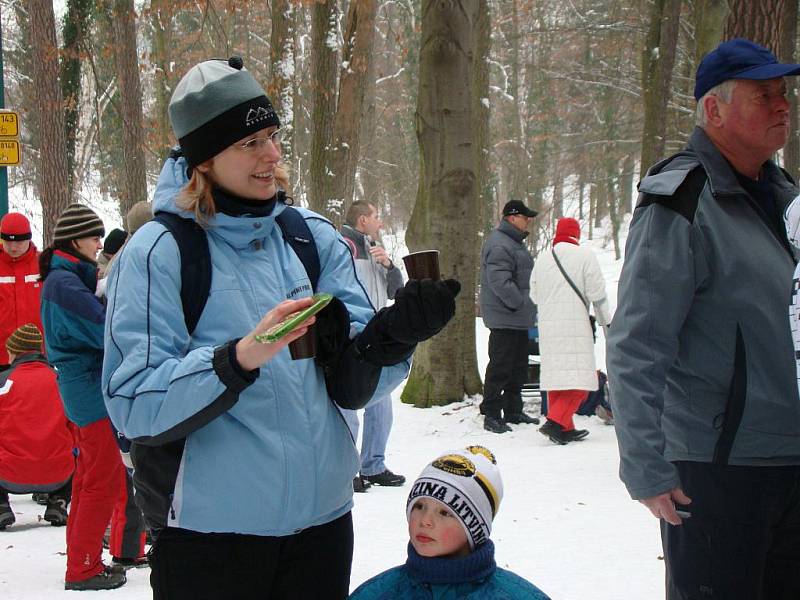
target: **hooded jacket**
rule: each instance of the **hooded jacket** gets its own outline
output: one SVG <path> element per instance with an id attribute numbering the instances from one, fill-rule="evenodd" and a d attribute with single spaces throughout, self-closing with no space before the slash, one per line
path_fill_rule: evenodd
<path id="1" fill-rule="evenodd" d="M 95 295 L 97 280 L 97 268 L 95 263 L 80 259 L 57 249 L 52 256 L 49 272 L 43 285 L 41 306 L 43 330 L 47 355 L 51 363 L 58 370 L 58 384 L 67 417 L 81 428 L 107 416 L 101 388 L 101 373 L 103 361 L 105 308 Z"/>
<path id="2" fill-rule="evenodd" d="M 55 372 L 40 353 L 31 352 L 19 355 L 7 370 L 0 373 L 0 480 L 20 485 L 30 484 L 40 486 L 65 482 L 72 474 L 75 467 L 75 459 L 72 450 L 74 445 L 57 386 Z"/>
<path id="3" fill-rule="evenodd" d="M 19 327 L 27 323 L 33 323 L 42 330 L 40 311 L 40 305 L 41 283 L 39 279 L 38 253 L 32 242 L 28 251 L 17 259 L 13 258 L 0 247 L 0 314 L 0 364 L 9 364 L 9 359 L 5 347 L 5 340 Z"/>
<path id="4" fill-rule="evenodd" d="M 480 285 L 480 296 L 481 314 L 486 327 L 490 329 L 510 329 L 527 330 L 534 325 L 536 309 L 530 297 L 530 278 L 534 263 L 532 256 L 523 243 L 528 233 L 519 230 L 504 219 L 496 229 L 491 232 L 483 245 L 481 252 Z"/>
<path id="5" fill-rule="evenodd" d="M 383 308 L 389 299 L 393 299 L 395 294 L 403 285 L 402 272 L 393 264 L 387 269 L 373 258 L 369 252 L 369 242 L 366 235 L 347 225 L 343 225 L 341 231 L 343 238 L 350 244 L 358 276 L 367 291 L 370 300 L 376 310 Z"/>
<path id="6" fill-rule="evenodd" d="M 131 453 L 138 499 L 151 528 L 178 527 L 200 532 L 227 532 L 282 537 L 338 518 L 352 508 L 352 480 L 359 467 L 354 443 L 342 418 L 327 393 L 322 370 L 313 359 L 292 361 L 287 347 L 256 371 L 244 373 L 234 365 L 231 347 L 282 300 L 311 296 L 312 288 L 303 264 L 284 239 L 274 219 L 285 207 L 279 202 L 270 216 L 232 216 L 219 212 L 210 219 L 206 228 L 212 266 L 212 283 L 206 307 L 192 335 L 188 335 L 181 308 L 180 256 L 176 242 L 160 222 L 147 222 L 129 241 L 111 273 L 108 285 L 107 349 L 103 377 L 103 388 L 110 416 L 116 427 L 134 443 Z M 349 248 L 328 221 L 310 211 L 298 207 L 312 231 L 322 267 L 317 289 L 340 298 L 351 316 L 351 333 L 360 332 L 375 312 L 358 281 Z M 185 159 L 170 159 L 164 165 L 156 188 L 153 211 L 166 211 L 193 218 L 175 206 L 176 195 L 187 180 Z M 396 386 L 408 372 L 407 361 L 382 370 L 376 394 Z"/>
<path id="7" fill-rule="evenodd" d="M 791 336 L 786 317 L 795 261 L 784 232 L 774 230 L 762 207 L 742 188 L 733 170 L 702 129 L 696 128 L 686 150 L 654 166 L 641 182 L 639 200 L 632 219 L 618 291 L 618 307 L 608 332 L 607 365 L 621 458 L 620 475 L 634 500 L 664 493 L 681 484 L 672 462 L 680 460 L 734 465 L 773 466 L 800 464 L 800 410 Z M 798 192 L 789 176 L 770 160 L 762 166 L 762 181 L 769 182 L 778 208 L 782 210 Z"/>

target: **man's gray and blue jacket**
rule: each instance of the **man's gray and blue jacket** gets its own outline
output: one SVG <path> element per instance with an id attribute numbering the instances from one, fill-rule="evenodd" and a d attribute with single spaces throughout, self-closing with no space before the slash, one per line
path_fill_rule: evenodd
<path id="1" fill-rule="evenodd" d="M 632 497 L 639 500 L 663 493 L 681 485 L 673 461 L 692 461 L 732 465 L 775 466 L 800 464 L 800 402 L 795 376 L 794 354 L 787 316 L 795 261 L 783 232 L 776 232 L 762 206 L 743 189 L 731 167 L 702 129 L 696 128 L 686 149 L 653 167 L 639 185 L 640 197 L 632 219 L 618 291 L 618 307 L 608 334 L 607 361 L 621 460 L 620 475 Z M 770 160 L 763 166 L 761 180 L 770 182 L 776 206 L 781 212 L 798 192 L 790 177 Z"/>

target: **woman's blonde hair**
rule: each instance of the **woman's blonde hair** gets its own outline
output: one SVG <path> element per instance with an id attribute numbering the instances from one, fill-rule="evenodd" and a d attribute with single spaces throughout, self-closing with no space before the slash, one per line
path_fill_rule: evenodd
<path id="1" fill-rule="evenodd" d="M 209 219 L 215 215 L 216 209 L 212 194 L 213 178 L 207 173 L 202 173 L 199 169 L 194 168 L 188 183 L 181 190 L 177 198 L 177 206 L 181 209 L 194 213 L 196 222 L 202 226 L 206 225 Z M 284 163 L 280 162 L 275 166 L 274 175 L 277 186 L 284 191 L 289 191 L 289 185 L 288 168 Z M 213 158 L 202 164 L 210 168 L 213 162 Z"/>

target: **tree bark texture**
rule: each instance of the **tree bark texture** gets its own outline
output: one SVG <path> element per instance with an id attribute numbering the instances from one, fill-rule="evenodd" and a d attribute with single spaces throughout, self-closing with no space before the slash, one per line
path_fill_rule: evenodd
<path id="1" fill-rule="evenodd" d="M 295 51 L 294 42 L 294 3 L 290 0 L 272 0 L 272 11 L 270 55 L 271 72 L 267 92 L 280 119 L 282 132 L 282 148 L 283 162 L 291 164 L 294 150 L 293 137 L 294 126 L 293 111 Z"/>
<path id="2" fill-rule="evenodd" d="M 377 4 L 376 0 L 350 0 L 343 49 L 342 64 L 331 149 L 327 154 L 329 172 L 333 175 L 325 179 L 326 216 L 337 228 L 341 226 L 346 209 L 353 201 L 356 173 L 360 152 L 360 126 L 364 116 L 364 100 L 373 52 Z"/>
<path id="3" fill-rule="evenodd" d="M 113 46 L 115 64 L 119 93 L 119 108 L 122 125 L 122 142 L 124 178 L 119 203 L 122 217 L 137 202 L 147 199 L 146 168 L 144 154 L 144 137 L 141 84 L 139 72 L 136 33 L 136 15 L 133 0 L 113 0 L 113 29 L 116 42 Z"/>
<path id="4" fill-rule="evenodd" d="M 154 81 L 155 107 L 149 120 L 150 142 L 158 157 L 159 163 L 163 163 L 169 154 L 173 141 L 171 128 L 168 116 L 168 106 L 175 79 L 172 58 L 173 23 L 174 15 L 172 0 L 151 0 L 149 17 L 152 31 L 152 40 L 151 61 L 154 67 Z"/>
<path id="5" fill-rule="evenodd" d="M 790 135 L 783 153 L 784 167 L 796 181 L 800 175 L 800 135 L 798 117 L 798 83 L 796 77 L 786 77 L 790 107 L 789 111 L 790 119 Z M 781 45 L 778 55 L 779 61 L 789 63 L 796 63 L 798 0 L 787 0 L 786 13 L 781 21 Z"/>
<path id="6" fill-rule="evenodd" d="M 773 53 L 778 54 L 780 49 L 781 31 L 782 23 L 786 17 L 787 3 L 793 0 L 728 0 L 730 10 L 725 31 L 725 39 L 745 38 L 769 48 Z"/>
<path id="7" fill-rule="evenodd" d="M 456 317 L 441 333 L 418 346 L 411 375 L 403 391 L 402 400 L 421 408 L 463 400 L 464 394 L 474 394 L 475 348 L 463 342 L 474 334 L 474 283 L 477 270 L 475 262 L 478 225 L 477 184 L 475 158 L 474 75 L 478 34 L 485 29 L 477 24 L 483 18 L 480 0 L 423 0 L 419 85 L 416 124 L 420 150 L 420 175 L 417 195 L 406 238 L 411 250 L 437 248 L 440 252 L 440 267 L 443 277 L 453 277 L 465 284 L 456 302 Z"/>
<path id="8" fill-rule="evenodd" d="M 313 98 L 310 151 L 309 180 L 309 202 L 312 209 L 324 215 L 343 210 L 341 205 L 327 205 L 325 194 L 328 178 L 333 175 L 327 171 L 327 158 L 332 138 L 337 95 L 336 90 L 336 77 L 338 44 L 337 36 L 338 9 L 336 0 L 317 0 L 312 6 L 312 48 L 311 63 Z"/>
<path id="9" fill-rule="evenodd" d="M 671 95 L 672 72 L 674 67 L 678 35 L 681 0 L 653 0 L 649 29 L 642 57 L 642 84 L 644 104 L 644 123 L 642 137 L 641 162 L 644 171 L 665 154 L 667 120 L 666 115 L 667 105 Z"/>
<path id="10" fill-rule="evenodd" d="M 62 28 L 63 46 L 61 68 L 60 66 L 62 95 L 65 105 L 65 133 L 67 158 L 68 192 L 70 197 L 74 197 L 76 167 L 75 163 L 76 139 L 79 123 L 81 88 L 81 58 L 86 55 L 85 40 L 91 18 L 91 0 L 68 0 Z"/>
<path id="11" fill-rule="evenodd" d="M 39 135 L 39 157 L 36 181 L 43 214 L 43 236 L 45 245 L 49 245 L 52 239 L 53 229 L 58 216 L 70 204 L 63 100 L 59 80 L 59 49 L 57 45 L 53 7 L 49 0 L 27 0 L 33 56 L 33 79 L 37 101 L 32 110 Z"/>
<path id="12" fill-rule="evenodd" d="M 695 0 L 693 18 L 695 33 L 695 56 L 693 73 L 704 56 L 718 45 L 722 39 L 729 11 L 727 0 Z"/>

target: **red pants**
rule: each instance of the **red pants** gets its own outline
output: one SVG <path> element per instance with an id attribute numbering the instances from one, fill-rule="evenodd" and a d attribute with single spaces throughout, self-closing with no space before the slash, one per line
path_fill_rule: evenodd
<path id="1" fill-rule="evenodd" d="M 548 405 L 547 418 L 559 424 L 566 431 L 575 430 L 573 416 L 582 403 L 588 396 L 588 391 L 584 390 L 559 390 L 549 391 L 548 389 L 547 395 Z"/>
<path id="2" fill-rule="evenodd" d="M 83 427 L 75 427 L 75 440 L 78 451 L 76 471 L 73 479 L 72 498 L 67 525 L 67 568 L 65 580 L 69 582 L 80 581 L 93 577 L 103 570 L 102 556 L 103 536 L 110 519 L 112 520 L 112 549 L 117 542 L 113 539 L 117 520 L 125 518 L 126 492 L 126 473 L 109 419 L 105 418 Z"/>

